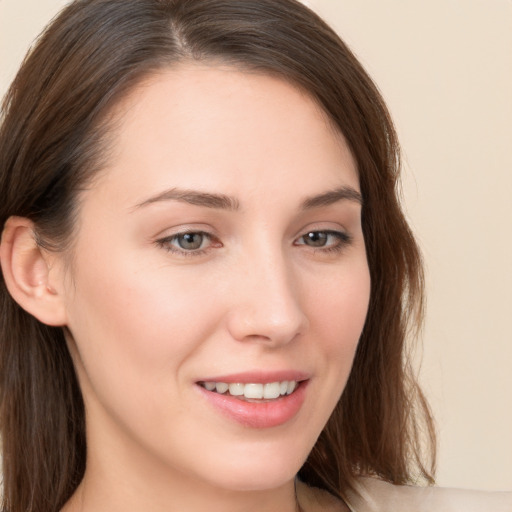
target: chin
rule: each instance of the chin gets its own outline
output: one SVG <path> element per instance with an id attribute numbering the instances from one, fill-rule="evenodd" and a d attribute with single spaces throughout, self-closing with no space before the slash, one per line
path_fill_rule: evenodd
<path id="1" fill-rule="evenodd" d="M 276 471 L 272 468 L 267 467 L 265 471 L 258 472 L 256 471 L 247 471 L 243 470 L 238 473 L 229 475 L 224 475 L 224 477 L 213 482 L 215 486 L 232 491 L 246 492 L 251 491 L 255 492 L 278 488 L 286 484 L 295 478 L 297 471 Z M 273 465 L 273 461 L 270 461 L 266 464 L 269 466 Z"/>
<path id="2" fill-rule="evenodd" d="M 213 485 L 234 491 L 261 491 L 281 487 L 295 478 L 307 455 L 298 458 L 297 451 L 288 453 L 278 453 L 261 450 L 258 454 L 250 453 L 243 454 L 236 457 L 226 457 L 221 467 L 218 460 L 208 464 L 207 474 Z M 215 474 L 214 483 L 212 478 Z"/>

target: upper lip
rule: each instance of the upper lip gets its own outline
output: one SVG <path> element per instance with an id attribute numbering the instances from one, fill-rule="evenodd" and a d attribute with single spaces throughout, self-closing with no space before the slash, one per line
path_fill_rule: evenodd
<path id="1" fill-rule="evenodd" d="M 275 371 L 261 370 L 252 370 L 250 371 L 212 376 L 201 379 L 197 382 L 214 382 L 235 383 L 240 383 L 244 384 L 251 383 L 261 383 L 263 384 L 275 382 L 292 381 L 302 381 L 310 379 L 310 374 L 306 372 L 294 370 L 279 370 Z"/>

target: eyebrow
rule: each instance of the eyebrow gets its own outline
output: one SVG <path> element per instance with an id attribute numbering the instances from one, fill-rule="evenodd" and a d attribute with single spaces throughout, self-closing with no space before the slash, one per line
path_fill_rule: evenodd
<path id="1" fill-rule="evenodd" d="M 209 193 L 192 190 L 173 188 L 163 192 L 144 201 L 136 206 L 135 209 L 137 209 L 157 202 L 173 200 L 190 204 L 214 209 L 239 210 L 240 206 L 238 200 L 232 197 L 223 194 Z"/>
<path id="2" fill-rule="evenodd" d="M 173 188 L 151 197 L 136 205 L 134 210 L 155 203 L 165 201 L 175 201 L 184 202 L 192 205 L 215 209 L 221 209 L 235 211 L 240 210 L 240 204 L 238 199 L 227 195 L 185 189 Z M 309 210 L 329 206 L 338 202 L 346 200 L 354 201 L 362 205 L 363 201 L 361 194 L 355 188 L 348 186 L 344 186 L 313 196 L 306 198 L 301 204 L 301 210 Z"/>
<path id="3" fill-rule="evenodd" d="M 338 202 L 346 200 L 354 201 L 362 205 L 363 203 L 362 194 L 352 187 L 348 186 L 344 186 L 307 198 L 303 201 L 301 206 L 303 210 L 307 210 L 329 206 Z"/>

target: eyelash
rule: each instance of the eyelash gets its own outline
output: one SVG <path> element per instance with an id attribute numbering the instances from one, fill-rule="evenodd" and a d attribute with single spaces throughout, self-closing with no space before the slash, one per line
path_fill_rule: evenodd
<path id="1" fill-rule="evenodd" d="M 217 247 L 222 247 L 221 242 L 209 233 L 202 231 L 195 231 L 191 230 L 174 234 L 156 241 L 157 245 L 171 253 L 186 257 L 194 257 L 204 255 L 211 249 Z M 330 230 L 310 230 L 298 238 L 294 243 L 297 247 L 302 245 L 308 247 L 315 252 L 319 252 L 325 254 L 334 254 L 340 252 L 352 243 L 352 238 L 348 233 L 340 231 Z M 205 240 L 210 242 L 206 248 L 201 248 L 188 250 L 174 246 L 172 242 L 176 242 L 181 238 L 189 235 L 200 235 L 202 238 L 201 246 Z M 305 236 L 316 234 L 320 234 L 335 238 L 336 242 L 328 246 L 308 246 L 305 242 Z"/>

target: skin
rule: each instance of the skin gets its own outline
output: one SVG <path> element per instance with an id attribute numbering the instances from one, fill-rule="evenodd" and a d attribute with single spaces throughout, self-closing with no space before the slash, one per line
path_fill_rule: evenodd
<path id="1" fill-rule="evenodd" d="M 109 159 L 100 175 L 80 197 L 79 221 L 72 252 L 52 263 L 52 285 L 64 306 L 69 344 L 86 404 L 88 461 L 84 480 L 65 511 L 285 511 L 296 511 L 294 479 L 344 390 L 366 315 L 371 288 L 361 224 L 361 204 L 353 198 L 338 199 L 330 204 L 303 208 L 305 199 L 342 188 L 360 191 L 356 165 L 343 137 L 335 131 L 317 104 L 289 83 L 267 76 L 241 72 L 229 67 L 185 64 L 150 78 L 119 104 Z M 309 378 L 304 402 L 298 413 L 284 424 L 269 428 L 249 428 L 223 414 L 204 399 L 196 383 L 206 377 L 247 371 L 284 369 L 304 372 Z M 230 196 L 238 208 L 219 208 L 159 197 L 163 192 L 177 188 Z M 182 232 L 205 232 L 199 249 L 182 249 Z M 307 233 L 324 235 L 325 246 L 309 246 Z M 345 510 L 333 500 L 324 502 L 321 510 Z M 308 510 L 321 509 L 305 489 Z"/>

